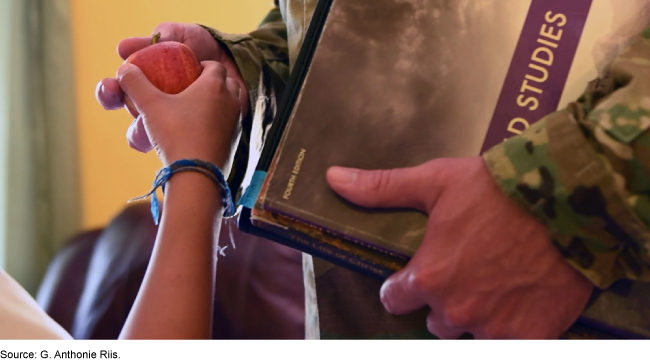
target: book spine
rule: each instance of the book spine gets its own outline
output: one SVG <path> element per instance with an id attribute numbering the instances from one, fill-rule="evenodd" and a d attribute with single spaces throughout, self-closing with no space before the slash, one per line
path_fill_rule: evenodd
<path id="1" fill-rule="evenodd" d="M 295 231 L 290 228 L 270 223 L 262 219 L 253 217 L 251 220 L 253 226 L 269 232 L 280 238 L 273 238 L 274 241 L 285 245 L 337 265 L 377 279 L 384 280 L 395 272 L 394 270 L 367 260 L 359 258 L 351 253 L 323 243 L 317 239 Z"/>
<path id="2" fill-rule="evenodd" d="M 533 0 L 530 7 L 503 85 L 480 154 L 507 139 L 520 134 L 532 124 L 547 115 L 557 110 L 571 67 L 573 63 L 592 4 L 592 0 Z M 558 29 L 558 36 L 549 35 L 545 29 Z M 543 77 L 539 78 L 534 75 L 542 73 Z"/>
<path id="3" fill-rule="evenodd" d="M 302 88 L 303 82 L 308 72 L 316 47 L 310 46 L 304 46 L 300 51 L 295 63 L 295 67 L 291 73 L 287 88 L 284 93 L 280 101 L 277 114 L 275 116 L 267 139 L 264 143 L 262 154 L 258 162 L 257 170 L 268 171 L 272 163 L 284 133 L 298 96 Z M 320 39 L 320 35 L 322 30 L 325 25 L 333 0 L 318 0 L 311 20 L 302 44 L 314 44 Z"/>
<path id="4" fill-rule="evenodd" d="M 276 209 L 267 206 L 264 209 L 272 213 L 283 217 L 290 220 L 331 235 L 355 244 L 363 248 L 372 250 L 392 257 L 406 262 L 410 261 L 410 257 L 387 249 L 365 241 L 354 238 L 346 234 L 318 225 L 314 223 L 285 213 Z"/>

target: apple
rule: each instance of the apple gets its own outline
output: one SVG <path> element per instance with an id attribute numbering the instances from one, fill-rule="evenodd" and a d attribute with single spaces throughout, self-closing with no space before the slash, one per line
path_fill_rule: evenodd
<path id="1" fill-rule="evenodd" d="M 152 44 L 134 53 L 126 59 L 125 63 L 133 64 L 139 67 L 150 82 L 159 89 L 164 92 L 170 94 L 177 94 L 181 92 L 191 85 L 200 75 L 202 71 L 202 67 L 195 54 L 190 48 L 179 42 L 172 41 L 158 42 L 161 33 L 157 33 L 152 40 Z M 128 96 L 124 94 L 124 103 L 128 111 L 133 117 L 137 117 L 139 113 Z"/>

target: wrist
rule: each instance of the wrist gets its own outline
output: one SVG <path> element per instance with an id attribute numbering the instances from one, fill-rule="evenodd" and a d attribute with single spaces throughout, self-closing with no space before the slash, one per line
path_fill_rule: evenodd
<path id="1" fill-rule="evenodd" d="M 165 186 L 165 191 L 166 199 L 172 196 L 182 194 L 183 198 L 194 201 L 192 203 L 199 202 L 208 205 L 216 201 L 221 205 L 221 201 L 220 194 L 222 190 L 220 186 L 215 183 L 208 177 L 198 172 L 181 172 L 183 173 L 178 173 L 168 180 Z"/>
<path id="2" fill-rule="evenodd" d="M 235 211 L 232 198 L 232 194 L 227 183 L 226 177 L 220 169 L 213 164 L 200 160 L 185 159 L 174 163 L 160 172 L 156 179 L 156 185 L 164 186 L 174 175 L 185 172 L 199 173 L 206 177 L 220 189 L 220 197 L 224 211 L 224 216 L 228 217 L 232 216 Z M 152 201 L 152 212 L 156 203 Z"/>
<path id="3" fill-rule="evenodd" d="M 223 147 L 215 150 L 210 150 L 206 148 L 198 148 L 195 150 L 186 150 L 167 153 L 161 159 L 165 168 L 177 161 L 185 159 L 195 159 L 211 163 L 216 166 L 227 176 L 231 167 L 232 157 L 232 151 Z M 220 143 L 218 141 L 214 141 L 215 145 Z"/>

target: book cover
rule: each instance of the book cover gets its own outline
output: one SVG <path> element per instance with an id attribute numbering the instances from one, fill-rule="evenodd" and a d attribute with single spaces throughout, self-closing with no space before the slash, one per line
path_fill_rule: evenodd
<path id="1" fill-rule="evenodd" d="M 384 169 L 414 166 L 435 158 L 475 156 L 505 139 L 519 134 L 537 120 L 577 99 L 587 86 L 625 45 L 625 41 L 645 27 L 650 19 L 645 0 L 618 1 L 612 0 L 531 0 L 511 1 L 489 0 L 363 0 L 320 0 L 287 92 L 279 110 L 252 183 L 247 191 L 240 223 L 242 229 L 294 247 L 340 265 L 383 279 L 413 254 L 421 243 L 426 227 L 427 216 L 419 212 L 402 210 L 369 210 L 356 207 L 336 196 L 326 184 L 325 171 L 332 165 L 369 169 Z M 607 304 L 596 301 L 584 316 L 593 323 L 604 322 L 603 313 Z M 648 302 L 647 286 L 638 283 L 633 289 L 638 299 Z M 605 323 L 626 329 L 618 317 Z M 628 319 L 650 318 L 648 309 Z M 623 307 L 629 299 L 608 300 L 601 297 L 599 301 L 616 301 Z M 639 330 L 650 337 L 650 322 Z"/>
<path id="2" fill-rule="evenodd" d="M 419 245 L 426 229 L 426 216 L 416 211 L 369 211 L 354 207 L 337 197 L 329 188 L 324 177 L 328 166 L 337 165 L 368 169 L 383 169 L 418 165 L 434 158 L 478 155 L 484 149 L 518 133 L 532 122 L 559 108 L 563 93 L 571 92 L 566 101 L 576 99 L 590 81 L 598 76 L 596 67 L 577 67 L 573 75 L 569 75 L 592 3 L 588 0 L 480 1 L 447 0 L 385 1 L 380 6 L 371 1 L 340 1 L 334 0 L 297 101 L 287 122 L 282 145 L 277 151 L 277 164 L 270 175 L 268 189 L 261 204 L 263 209 L 316 225 L 326 230 L 406 256 L 412 255 Z M 573 91 L 563 91 L 565 84 L 576 84 Z M 585 47 L 583 58 L 594 59 Z"/>

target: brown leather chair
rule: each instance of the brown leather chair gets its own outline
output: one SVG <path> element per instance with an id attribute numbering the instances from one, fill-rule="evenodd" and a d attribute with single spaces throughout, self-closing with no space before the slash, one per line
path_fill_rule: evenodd
<path id="1" fill-rule="evenodd" d="M 235 249 L 228 247 L 225 251 L 226 256 L 220 256 L 217 265 L 216 297 L 213 330 L 213 338 L 218 339 L 304 339 L 304 290 L 302 268 L 302 255 L 297 251 L 267 240 L 242 233 L 236 227 L 232 226 L 235 243 Z M 230 244 L 228 228 L 225 224 L 222 228 L 219 244 L 224 247 Z"/>
<path id="2" fill-rule="evenodd" d="M 153 223 L 148 203 L 137 203 L 129 206 L 112 221 L 105 229 L 87 232 L 76 237 L 59 252 L 51 263 L 37 296 L 38 303 L 76 339 L 113 339 L 117 338 L 136 296 L 144 275 L 154 244 L 157 228 Z M 235 248 L 227 247 L 225 256 L 218 257 L 213 338 L 218 339 L 304 339 L 304 294 L 300 253 L 272 242 L 241 233 L 233 226 Z M 220 246 L 230 245 L 228 226 L 223 225 L 220 240 Z"/>

